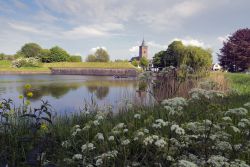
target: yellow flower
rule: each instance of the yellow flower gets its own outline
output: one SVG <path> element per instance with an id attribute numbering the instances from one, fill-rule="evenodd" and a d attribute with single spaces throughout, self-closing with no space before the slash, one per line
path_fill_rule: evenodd
<path id="1" fill-rule="evenodd" d="M 19 95 L 19 99 L 23 99 L 24 98 L 23 95 Z"/>
<path id="2" fill-rule="evenodd" d="M 33 93 L 32 92 L 28 92 L 27 95 L 29 97 L 33 97 Z"/>
<path id="3" fill-rule="evenodd" d="M 26 90 L 29 90 L 31 87 L 31 85 L 29 84 L 27 84 L 24 86 Z"/>
<path id="4" fill-rule="evenodd" d="M 26 106 L 30 105 L 30 101 L 28 99 L 25 103 L 25 105 L 28 105 Z"/>
<path id="5" fill-rule="evenodd" d="M 42 123 L 41 126 L 41 130 L 47 131 L 48 129 L 47 125 L 44 123 Z"/>

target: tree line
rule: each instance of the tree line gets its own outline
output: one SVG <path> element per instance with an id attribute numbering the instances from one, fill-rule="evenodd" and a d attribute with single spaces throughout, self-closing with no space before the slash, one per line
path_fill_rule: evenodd
<path id="1" fill-rule="evenodd" d="M 16 54 L 12 55 L 6 55 L 2 53 L 0 55 L 0 60 L 14 60 L 20 58 L 33 58 L 37 59 L 41 62 L 45 63 L 60 62 L 81 62 L 82 60 L 81 56 L 75 55 L 70 55 L 67 51 L 62 48 L 58 46 L 55 46 L 49 49 L 45 49 L 43 48 L 39 45 L 35 43 L 26 43 L 21 48 Z"/>

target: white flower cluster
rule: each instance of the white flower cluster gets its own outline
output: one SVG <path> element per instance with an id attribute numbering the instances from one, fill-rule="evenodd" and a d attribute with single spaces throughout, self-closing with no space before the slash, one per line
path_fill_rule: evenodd
<path id="1" fill-rule="evenodd" d="M 208 99 L 212 99 L 216 97 L 224 97 L 224 93 L 219 91 L 209 90 L 202 89 L 198 88 L 195 88 L 190 91 L 189 92 L 190 96 L 191 94 L 191 99 L 194 100 Z"/>
<path id="2" fill-rule="evenodd" d="M 86 151 L 86 150 L 90 151 L 95 149 L 95 147 L 93 143 L 87 143 L 81 146 L 82 152 Z"/>
<path id="3" fill-rule="evenodd" d="M 181 111 L 185 105 L 186 107 L 187 105 L 188 104 L 186 99 L 181 97 L 175 97 L 175 98 L 163 100 L 162 104 L 164 105 L 167 110 L 169 106 L 170 107 L 175 110 Z"/>
<path id="4" fill-rule="evenodd" d="M 130 144 L 130 140 L 128 139 L 123 140 L 121 141 L 121 145 L 126 146 Z"/>
<path id="5" fill-rule="evenodd" d="M 145 146 L 151 145 L 153 144 L 159 148 L 163 148 L 165 147 L 167 143 L 164 138 L 162 138 L 156 135 L 151 135 L 147 137 L 146 137 L 143 142 Z"/>
<path id="6" fill-rule="evenodd" d="M 162 127 L 166 127 L 168 124 L 168 122 L 165 122 L 165 121 L 161 119 L 158 119 L 154 121 L 156 122 L 152 124 L 152 127 L 156 129 L 161 129 Z"/>
<path id="7" fill-rule="evenodd" d="M 81 160 L 83 158 L 82 154 L 76 154 L 74 155 L 73 155 L 72 159 L 75 160 Z"/>
<path id="8" fill-rule="evenodd" d="M 126 127 L 127 126 L 123 123 L 121 123 L 117 124 L 112 130 L 112 133 L 116 135 L 120 134 L 122 131 L 123 133 L 123 131 Z"/>
<path id="9" fill-rule="evenodd" d="M 72 145 L 71 144 L 70 141 L 66 140 L 67 141 L 63 141 L 61 145 L 63 146 L 61 147 L 68 148 Z"/>
<path id="10" fill-rule="evenodd" d="M 244 108 L 233 108 L 235 109 L 230 109 L 224 114 L 227 116 L 233 115 L 234 116 L 244 116 L 248 114 L 248 110 Z"/>
<path id="11" fill-rule="evenodd" d="M 97 139 L 101 141 L 105 140 L 104 139 L 104 137 L 103 133 L 97 133 L 96 136 Z"/>
<path id="12" fill-rule="evenodd" d="M 140 119 L 141 117 L 141 115 L 139 114 L 135 114 L 134 117 L 136 119 Z"/>
<path id="13" fill-rule="evenodd" d="M 184 135 L 185 134 L 185 130 L 183 128 L 179 127 L 180 126 L 175 124 L 173 125 L 172 125 L 170 129 L 172 130 L 170 131 L 174 131 L 176 134 L 180 135 Z"/>

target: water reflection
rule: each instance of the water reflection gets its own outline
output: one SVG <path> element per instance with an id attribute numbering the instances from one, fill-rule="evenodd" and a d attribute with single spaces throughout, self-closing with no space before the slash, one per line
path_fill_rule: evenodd
<path id="1" fill-rule="evenodd" d="M 109 92 L 109 87 L 95 86 L 87 86 L 88 91 L 94 94 L 95 94 L 96 97 L 100 100 L 101 100 L 107 96 Z"/>
<path id="2" fill-rule="evenodd" d="M 130 101 L 134 101 L 135 98 L 138 98 L 138 94 L 136 92 L 138 85 L 137 80 L 133 78 L 125 79 L 115 79 L 111 77 L 82 76 L 73 76 L 41 75 L 9 75 L 1 76 L 0 74 L 0 98 L 11 98 L 17 103 L 21 102 L 18 96 L 22 94 L 26 96 L 24 85 L 28 83 L 32 85 L 31 90 L 33 94 L 33 97 L 29 98 L 33 106 L 36 106 L 40 104 L 40 99 L 48 100 L 54 108 L 62 112 L 78 110 L 82 107 L 85 100 L 90 101 L 92 96 L 96 101 L 99 106 L 106 105 L 111 105 L 115 106 L 121 101 L 126 98 L 130 99 Z"/>

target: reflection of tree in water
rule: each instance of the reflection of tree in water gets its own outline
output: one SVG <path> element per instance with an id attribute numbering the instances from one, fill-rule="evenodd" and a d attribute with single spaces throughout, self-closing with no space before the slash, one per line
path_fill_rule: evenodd
<path id="1" fill-rule="evenodd" d="M 69 92 L 71 90 L 75 90 L 80 87 L 80 85 L 64 84 L 51 84 L 47 85 L 32 85 L 32 87 L 31 92 L 33 93 L 33 97 L 29 98 L 32 100 L 38 100 L 42 98 L 43 96 L 50 95 L 53 97 L 58 99 Z M 23 85 L 21 88 L 22 95 L 23 93 L 26 96 L 27 91 L 26 93 Z"/>
<path id="2" fill-rule="evenodd" d="M 107 96 L 109 92 L 109 87 L 99 86 L 87 86 L 87 88 L 90 93 L 94 93 L 99 100 L 101 100 Z"/>

